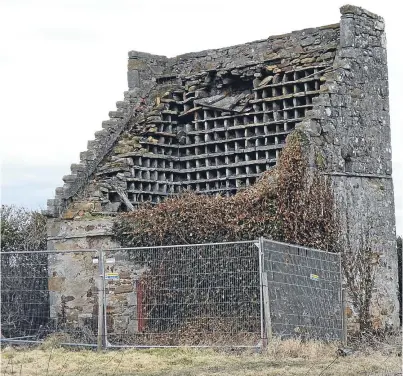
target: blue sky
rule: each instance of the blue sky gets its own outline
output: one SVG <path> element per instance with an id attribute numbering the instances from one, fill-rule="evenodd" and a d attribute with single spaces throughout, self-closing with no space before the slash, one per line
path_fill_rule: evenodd
<path id="1" fill-rule="evenodd" d="M 127 87 L 126 75 L 127 53 L 130 49 L 171 56 L 183 53 L 238 44 L 300 29 L 339 22 L 339 7 L 346 2 L 335 0 L 306 2 L 289 0 L 286 7 L 280 2 L 253 0 L 248 2 L 222 1 L 156 0 L 152 1 L 130 0 L 1 0 L 0 5 L 0 80 L 1 84 L 0 101 L 2 105 L 0 146 L 2 163 L 1 186 L 2 203 L 13 203 L 35 209 L 45 209 L 47 199 L 52 198 L 56 187 L 62 185 L 62 176 L 70 173 L 70 164 L 79 162 L 79 152 L 86 150 L 87 141 L 93 139 L 94 132 L 101 129 L 101 121 L 108 119 L 108 112 L 115 109 L 115 102 L 121 100 Z M 401 13 L 396 1 L 356 0 L 355 3 L 385 17 L 388 42 L 392 139 L 396 210 L 398 233 L 403 234 L 403 149 L 400 144 L 403 139 L 403 114 L 400 93 L 403 86 L 401 40 Z"/>

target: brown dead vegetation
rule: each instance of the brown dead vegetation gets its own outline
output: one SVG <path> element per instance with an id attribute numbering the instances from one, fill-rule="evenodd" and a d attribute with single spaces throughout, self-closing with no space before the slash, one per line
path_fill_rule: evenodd
<path id="1" fill-rule="evenodd" d="M 279 341 L 275 339 L 263 354 L 253 350 L 236 351 L 231 349 L 225 350 L 179 348 L 107 351 L 98 353 L 90 350 L 81 350 L 75 351 L 54 347 L 28 349 L 7 347 L 1 350 L 1 375 L 41 376 L 54 375 L 70 376 L 75 375 L 97 376 L 102 375 L 134 375 L 138 376 L 155 375 L 193 375 L 197 376 L 218 375 L 249 375 L 253 376 L 282 375 L 372 375 L 389 374 L 394 375 L 401 371 L 401 359 L 397 354 L 396 349 L 360 351 L 346 357 L 337 356 L 337 345 L 314 342 L 304 343 L 298 340 Z"/>
<path id="2" fill-rule="evenodd" d="M 122 245 L 134 247 L 248 240 L 252 240 L 262 236 L 271 239 L 323 249 L 332 250 L 336 240 L 336 232 L 333 197 L 328 180 L 316 170 L 308 171 L 306 158 L 303 152 L 303 135 L 295 131 L 287 139 L 287 145 L 284 149 L 277 167 L 264 173 L 255 184 L 239 191 L 231 197 L 201 195 L 194 192 L 187 191 L 178 196 L 168 198 L 163 202 L 154 206 L 145 204 L 133 212 L 119 216 L 115 221 L 114 230 L 115 237 Z"/>

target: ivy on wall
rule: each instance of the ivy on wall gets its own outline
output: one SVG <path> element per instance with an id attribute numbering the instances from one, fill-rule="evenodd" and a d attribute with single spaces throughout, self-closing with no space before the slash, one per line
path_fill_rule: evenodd
<path id="1" fill-rule="evenodd" d="M 321 174 L 322 164 L 318 164 L 316 158 L 316 164 L 313 168 L 309 168 L 304 148 L 308 146 L 304 133 L 296 131 L 287 138 L 287 145 L 284 149 L 278 164 L 277 220 L 281 225 L 281 233 L 280 240 L 290 243 L 331 251 L 335 251 L 339 226 L 329 177 Z"/>
<path id="2" fill-rule="evenodd" d="M 187 191 L 178 196 L 172 197 L 157 205 L 144 204 L 133 212 L 123 214 L 117 217 L 114 224 L 114 236 L 125 246 L 150 246 L 250 240 L 263 236 L 271 239 L 323 249 L 331 250 L 335 243 L 337 230 L 332 193 L 329 180 L 315 169 L 309 170 L 303 149 L 304 145 L 303 135 L 297 131 L 290 135 L 277 166 L 271 170 L 265 172 L 255 184 L 239 191 L 231 197 L 201 195 L 191 191 Z"/>

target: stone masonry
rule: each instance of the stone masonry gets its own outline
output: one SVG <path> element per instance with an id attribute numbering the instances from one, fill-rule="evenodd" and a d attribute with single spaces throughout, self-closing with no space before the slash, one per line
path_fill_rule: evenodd
<path id="1" fill-rule="evenodd" d="M 396 327 L 398 323 L 397 270 L 389 114 L 388 83 L 384 23 L 382 18 L 358 7 L 343 6 L 340 23 L 290 33 L 232 47 L 186 54 L 171 58 L 133 51 L 129 52 L 128 69 L 128 90 L 92 141 L 88 141 L 88 150 L 81 153 L 80 163 L 71 165 L 71 173 L 63 177 L 64 186 L 56 189 L 55 199 L 48 200 L 49 234 L 49 249 L 76 249 L 117 246 L 110 239 L 111 218 L 117 213 L 135 209 L 138 204 L 147 201 L 155 204 L 186 189 L 206 194 L 232 195 L 240 188 L 253 184 L 262 172 L 275 166 L 288 134 L 295 129 L 303 130 L 309 139 L 311 167 L 316 168 L 320 159 L 321 173 L 331 176 L 338 211 L 342 217 L 343 233 L 350 235 L 351 247 L 359 247 L 358 240 L 363 231 L 368 231 L 373 239 L 373 250 L 380 254 L 380 266 L 377 273 L 375 295 L 371 308 L 374 328 Z M 89 277 L 81 288 L 89 291 L 91 283 Z M 73 310 L 74 302 L 68 306 Z"/>

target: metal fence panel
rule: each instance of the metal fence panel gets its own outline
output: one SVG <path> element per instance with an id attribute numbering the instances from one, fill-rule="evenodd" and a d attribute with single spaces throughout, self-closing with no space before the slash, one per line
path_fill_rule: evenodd
<path id="1" fill-rule="evenodd" d="M 304 338 L 310 338 L 332 340 L 342 339 L 342 311 L 340 254 L 321 251 L 308 248 L 271 241 L 263 239 L 263 272 L 267 273 L 268 291 L 270 310 L 271 328 L 273 335 L 284 338 L 298 336 Z"/>
<path id="2" fill-rule="evenodd" d="M 7 337 L 30 338 L 34 338 L 44 325 L 48 324 L 49 309 L 48 278 L 48 266 L 46 254 L 25 253 L 23 254 L 1 254 L 1 331 L 3 336 Z"/>
<path id="3" fill-rule="evenodd" d="M 231 243 L 142 248 L 106 251 L 106 300 L 108 341 L 113 345 L 168 346 L 188 345 L 193 346 L 222 346 L 226 345 L 239 346 L 257 346 L 261 337 L 259 258 L 259 250 L 254 242 Z"/>
<path id="4" fill-rule="evenodd" d="M 340 255 L 269 241 L 262 238 L 258 241 L 174 246 L 96 250 L 53 251 L 1 253 L 1 307 L 2 341 L 38 342 L 50 336 L 57 337 L 58 342 L 88 346 L 108 347 L 143 346 L 259 346 L 265 344 L 267 329 L 271 329 L 273 335 L 282 337 L 299 336 L 306 338 L 340 339 L 342 332 Z"/>
<path id="5" fill-rule="evenodd" d="M 96 257 L 96 251 L 68 251 L 64 252 L 52 251 L 35 251 L 31 252 L 0 252 L 1 262 L 1 329 L 2 341 L 29 342 L 40 342 L 51 335 L 60 343 L 87 344 L 96 345 L 97 339 L 98 312 L 96 308 L 98 300 L 97 271 L 92 260 Z M 89 290 L 82 290 L 83 286 L 90 286 Z"/>

